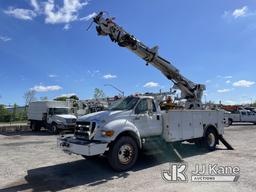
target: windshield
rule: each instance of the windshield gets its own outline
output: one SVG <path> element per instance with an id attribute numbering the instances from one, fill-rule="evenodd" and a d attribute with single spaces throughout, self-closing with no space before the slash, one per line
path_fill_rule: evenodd
<path id="1" fill-rule="evenodd" d="M 124 99 L 120 102 L 113 106 L 108 109 L 110 110 L 131 110 L 135 106 L 139 99 L 138 97 L 128 97 Z"/>
<path id="2" fill-rule="evenodd" d="M 69 113 L 68 108 L 51 108 L 50 111 L 51 114 L 57 114 L 55 115 L 62 114 L 68 114 Z"/>

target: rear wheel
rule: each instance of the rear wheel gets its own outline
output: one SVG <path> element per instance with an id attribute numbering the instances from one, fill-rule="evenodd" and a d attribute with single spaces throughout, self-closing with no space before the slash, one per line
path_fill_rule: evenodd
<path id="1" fill-rule="evenodd" d="M 229 126 L 232 125 L 233 121 L 232 119 L 228 119 L 228 124 Z"/>
<path id="2" fill-rule="evenodd" d="M 206 148 L 208 148 L 208 150 L 212 151 L 216 149 L 216 144 L 217 146 L 218 139 L 216 131 L 212 128 L 208 128 L 205 134 L 204 139 L 204 143 Z"/>
<path id="3" fill-rule="evenodd" d="M 41 128 L 37 122 L 33 121 L 31 121 L 31 130 L 34 131 L 40 131 L 40 127 Z"/>
<path id="4" fill-rule="evenodd" d="M 125 136 L 121 137 L 111 146 L 107 156 L 108 157 L 108 161 L 111 167 L 116 171 L 124 171 L 129 169 L 136 163 L 138 156 L 138 146 L 135 140 L 132 138 L 128 136 Z"/>

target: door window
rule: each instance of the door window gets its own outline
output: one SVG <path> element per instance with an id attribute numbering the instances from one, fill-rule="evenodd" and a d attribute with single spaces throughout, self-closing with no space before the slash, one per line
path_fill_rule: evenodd
<path id="1" fill-rule="evenodd" d="M 147 99 L 142 99 L 136 107 L 135 112 L 136 114 L 140 114 L 145 113 L 148 111 L 148 104 Z"/>

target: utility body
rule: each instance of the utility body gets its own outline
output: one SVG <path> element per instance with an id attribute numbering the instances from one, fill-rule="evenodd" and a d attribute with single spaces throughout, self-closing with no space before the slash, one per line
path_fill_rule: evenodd
<path id="1" fill-rule="evenodd" d="M 201 99 L 205 85 L 194 83 L 186 78 L 168 61 L 159 56 L 157 51 L 158 47 L 150 48 L 128 33 L 115 23 L 112 18 L 104 18 L 102 11 L 94 18 L 94 22 L 97 24 L 96 29 L 99 35 L 104 36 L 109 36 L 111 40 L 120 46 L 128 49 L 153 66 L 162 72 L 166 78 L 173 82 L 175 87 L 181 91 L 181 99 L 185 100 L 184 108 L 174 107 L 170 110 L 161 110 L 160 105 L 161 98 L 164 99 L 165 94 L 153 95 L 138 95 L 128 96 L 106 111 L 89 114 L 78 118 L 74 136 L 63 136 L 58 138 L 58 145 L 62 148 L 65 153 L 82 155 L 87 158 L 92 156 L 105 155 L 108 159 L 109 163 L 114 170 L 123 171 L 131 168 L 135 163 L 138 157 L 139 152 L 148 141 L 157 139 L 165 144 L 173 146 L 172 143 L 186 141 L 202 144 L 210 150 L 214 150 L 219 141 L 224 141 L 223 137 L 224 131 L 224 112 L 220 111 L 206 110 L 202 109 L 202 104 Z"/>
<path id="2" fill-rule="evenodd" d="M 69 104 L 68 102 L 62 101 L 34 101 L 36 102 L 31 102 L 28 107 L 28 113 L 27 111 L 28 119 L 29 123 L 32 130 L 37 131 L 38 131 L 43 127 L 49 130 L 54 133 L 56 133 L 68 130 L 74 130 L 76 123 L 76 116 L 71 113 L 72 108 Z"/>

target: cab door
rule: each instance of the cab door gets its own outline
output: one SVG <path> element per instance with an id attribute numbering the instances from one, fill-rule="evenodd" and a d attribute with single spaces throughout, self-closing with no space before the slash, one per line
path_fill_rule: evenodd
<path id="1" fill-rule="evenodd" d="M 161 119 L 160 114 L 157 114 L 157 112 L 156 107 L 152 107 L 154 106 L 153 100 L 151 99 L 146 98 L 140 100 L 135 108 L 134 112 L 134 116 L 133 121 L 135 125 L 138 129 L 140 133 L 141 137 L 146 137 L 160 135 L 162 130 Z"/>
<path id="2" fill-rule="evenodd" d="M 149 111 L 148 112 L 148 125 L 150 132 L 151 136 L 157 136 L 162 134 L 163 128 L 162 121 L 162 117 L 160 111 L 157 110 L 157 107 L 153 99 L 147 99 L 148 103 L 148 107 Z"/>

